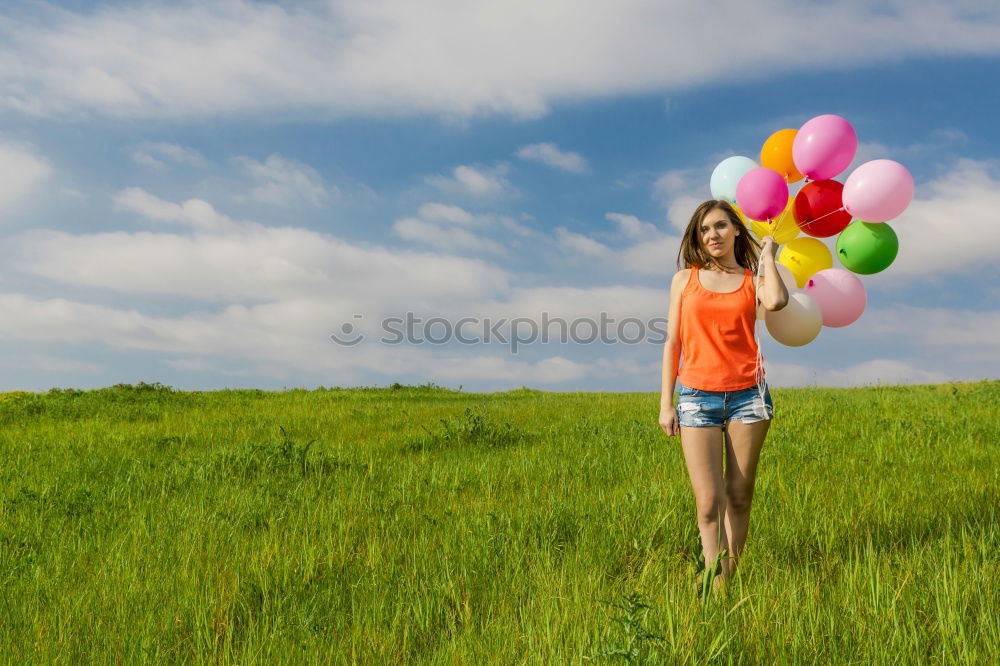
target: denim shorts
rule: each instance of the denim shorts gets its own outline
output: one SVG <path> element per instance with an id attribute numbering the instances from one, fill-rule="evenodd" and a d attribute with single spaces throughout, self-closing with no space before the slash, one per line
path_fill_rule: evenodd
<path id="1" fill-rule="evenodd" d="M 677 409 L 679 425 L 696 427 L 711 426 L 723 427 L 726 422 L 736 420 L 745 423 L 752 423 L 773 418 L 773 403 L 766 383 L 764 383 L 764 399 L 762 403 L 758 386 L 734 391 L 713 391 L 690 388 L 678 382 L 678 404 Z"/>

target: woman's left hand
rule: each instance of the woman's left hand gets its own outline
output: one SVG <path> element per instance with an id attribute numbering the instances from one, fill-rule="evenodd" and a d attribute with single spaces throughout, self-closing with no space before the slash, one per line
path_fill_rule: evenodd
<path id="1" fill-rule="evenodd" d="M 761 240 L 762 255 L 768 255 L 773 258 L 776 256 L 778 245 L 773 236 L 764 236 Z"/>

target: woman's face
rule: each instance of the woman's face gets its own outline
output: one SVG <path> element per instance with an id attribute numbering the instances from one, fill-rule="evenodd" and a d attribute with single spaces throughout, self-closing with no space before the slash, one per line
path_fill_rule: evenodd
<path id="1" fill-rule="evenodd" d="M 725 211 L 718 209 L 713 209 L 706 214 L 700 226 L 699 233 L 703 249 L 712 257 L 720 259 L 733 252 L 736 237 L 741 233 L 732 223 Z"/>

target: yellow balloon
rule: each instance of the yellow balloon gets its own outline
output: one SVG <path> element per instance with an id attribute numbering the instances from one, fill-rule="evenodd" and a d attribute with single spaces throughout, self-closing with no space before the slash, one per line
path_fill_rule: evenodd
<path id="1" fill-rule="evenodd" d="M 737 204 L 733 203 L 731 205 L 736 212 L 740 219 L 746 227 L 752 231 L 751 224 L 756 224 L 757 222 L 746 217 L 740 207 Z"/>
<path id="2" fill-rule="evenodd" d="M 731 206 L 737 213 L 739 217 L 745 226 L 749 227 L 749 221 L 744 214 L 741 209 L 737 204 L 733 203 L 732 202 Z"/>
<path id="3" fill-rule="evenodd" d="M 758 240 L 767 235 L 771 235 L 779 245 L 783 245 L 799 235 L 801 230 L 794 218 L 794 197 L 789 197 L 787 206 L 778 218 L 770 223 L 753 220 L 749 220 L 749 227 Z M 746 217 L 743 222 L 747 222 Z"/>
<path id="4" fill-rule="evenodd" d="M 803 288 L 810 277 L 819 271 L 833 267 L 832 255 L 829 249 L 820 240 L 810 237 L 801 237 L 789 241 L 781 250 L 778 256 L 778 261 L 790 269 L 796 281 L 798 288 Z"/>

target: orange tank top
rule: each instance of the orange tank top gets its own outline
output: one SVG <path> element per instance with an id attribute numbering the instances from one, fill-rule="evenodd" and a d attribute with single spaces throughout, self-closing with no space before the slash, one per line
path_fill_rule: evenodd
<path id="1" fill-rule="evenodd" d="M 731 391 L 749 388 L 757 384 L 757 362 L 758 348 L 754 336 L 754 327 L 756 319 L 756 297 L 750 269 L 745 269 L 744 281 L 736 291 L 723 293 L 710 291 L 701 285 L 698 274 L 698 268 L 693 266 L 687 283 L 682 293 L 679 332 L 682 359 L 678 379 L 682 384 L 691 388 L 713 391 Z"/>

